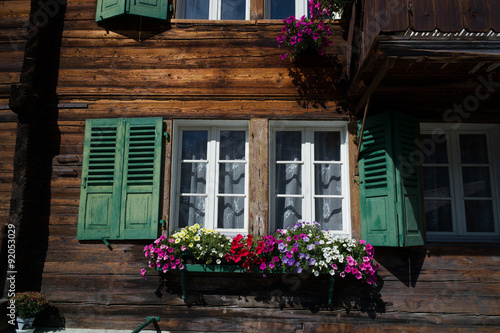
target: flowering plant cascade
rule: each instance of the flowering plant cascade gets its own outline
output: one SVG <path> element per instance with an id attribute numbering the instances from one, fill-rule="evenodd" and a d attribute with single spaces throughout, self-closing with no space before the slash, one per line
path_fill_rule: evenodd
<path id="1" fill-rule="evenodd" d="M 307 50 L 312 50 L 323 56 L 325 49 L 333 42 L 329 39 L 333 34 L 328 23 L 324 22 L 336 12 L 340 11 L 344 4 L 344 0 L 309 0 L 308 5 L 310 18 L 303 16 L 298 20 L 295 16 L 291 16 L 283 20 L 285 24 L 282 28 L 280 33 L 277 38 L 278 43 L 278 47 L 285 46 L 293 47 L 294 51 L 291 53 L 286 52 L 281 55 L 281 59 L 285 59 L 290 55 L 291 58 L 295 58 L 301 53 Z"/>
<path id="2" fill-rule="evenodd" d="M 274 234 L 257 238 L 250 235 L 238 235 L 232 238 L 196 225 L 185 228 L 169 237 L 163 236 L 144 248 L 145 257 L 148 258 L 148 269 L 143 268 L 140 273 L 146 278 L 148 270 L 166 272 L 170 270 L 180 270 L 184 269 L 186 255 L 194 256 L 199 264 L 237 265 L 249 271 L 254 267 L 258 267 L 262 273 L 275 273 L 279 272 L 304 273 L 337 275 L 343 277 L 350 275 L 371 285 L 376 283 L 376 272 L 379 265 L 373 265 L 374 248 L 363 240 L 357 241 L 351 238 L 337 236 L 331 231 L 320 229 L 319 223 L 314 222 L 299 221 L 293 225 L 281 230 L 277 230 Z"/>
<path id="3" fill-rule="evenodd" d="M 38 292 L 23 292 L 16 294 L 13 298 L 15 305 L 15 309 L 19 317 L 27 319 L 37 317 L 35 316 L 46 308 L 48 304 L 48 300 L 46 296 Z"/>

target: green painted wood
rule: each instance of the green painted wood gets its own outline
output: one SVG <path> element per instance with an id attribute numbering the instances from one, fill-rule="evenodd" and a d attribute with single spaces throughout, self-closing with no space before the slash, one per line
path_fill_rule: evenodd
<path id="1" fill-rule="evenodd" d="M 126 120 L 126 135 L 124 151 L 124 164 L 123 181 L 121 200 L 121 227 L 124 239 L 155 239 L 158 235 L 161 174 L 161 163 L 163 123 L 161 118 L 137 118 Z"/>
<path id="2" fill-rule="evenodd" d="M 153 18 L 164 20 L 166 20 L 168 16 L 168 12 L 169 8 L 168 4 L 168 0 L 97 0 L 96 21 L 98 22 L 105 19 L 125 14 L 130 14 Z"/>
<path id="3" fill-rule="evenodd" d="M 98 0 L 97 3 L 96 17 L 96 21 L 101 21 L 104 19 L 120 15 L 125 14 L 126 10 L 126 1 L 130 0 Z"/>
<path id="4" fill-rule="evenodd" d="M 168 15 L 168 0 L 129 0 L 130 5 L 129 12 L 131 14 L 147 17 L 159 19 L 166 20 Z"/>
<path id="5" fill-rule="evenodd" d="M 360 180 L 360 193 L 362 238 L 376 246 L 406 246 L 423 245 L 423 229 L 420 166 L 418 147 L 416 141 L 418 137 L 418 123 L 416 119 L 407 115 L 397 112 L 385 112 L 367 118 L 365 124 L 359 164 Z"/>
<path id="6" fill-rule="evenodd" d="M 129 119 L 95 119 L 87 121 L 84 144 L 81 191 L 78 230 L 77 238 L 81 240 L 110 239 L 153 239 L 158 237 L 158 228 L 160 193 L 161 177 L 161 153 L 163 125 L 161 118 L 131 118 Z"/>
<path id="7" fill-rule="evenodd" d="M 180 270 L 181 273 L 180 278 L 181 288 L 184 302 L 187 298 L 189 285 L 189 273 L 198 273 L 202 272 L 207 273 L 265 273 L 258 267 L 251 267 L 250 271 L 240 266 L 236 265 L 196 264 L 184 264 L 184 269 Z M 329 283 L 328 300 L 328 304 L 332 304 L 333 300 L 334 284 L 334 277 L 330 275 Z M 280 269 L 276 269 L 270 274 L 281 274 L 286 273 Z"/>
<path id="8" fill-rule="evenodd" d="M 400 246 L 415 246 L 424 244 L 423 217 L 423 205 L 421 191 L 421 174 L 420 169 L 421 163 L 419 149 L 417 142 L 419 135 L 419 126 L 416 118 L 402 113 L 398 112 L 393 114 L 395 139 L 393 140 L 395 148 L 395 153 L 397 164 L 396 172 L 398 200 L 399 205 L 397 205 L 399 220 L 399 240 Z"/>
<path id="9" fill-rule="evenodd" d="M 120 147 L 123 143 L 123 127 L 115 120 L 91 119 L 86 122 L 82 168 L 82 177 L 80 199 L 77 239 L 101 239 L 106 238 L 113 239 L 119 231 L 119 226 L 114 222 L 119 219 L 120 203 L 122 159 L 120 155 Z"/>
<path id="10" fill-rule="evenodd" d="M 395 165 L 393 159 L 394 152 L 392 145 L 392 118 L 390 113 L 384 113 L 366 118 L 363 135 L 363 140 L 360 152 L 359 168 L 360 180 L 360 202 L 362 238 L 375 246 L 386 246 L 390 244 L 394 247 L 398 242 L 398 226 L 396 212 Z"/>

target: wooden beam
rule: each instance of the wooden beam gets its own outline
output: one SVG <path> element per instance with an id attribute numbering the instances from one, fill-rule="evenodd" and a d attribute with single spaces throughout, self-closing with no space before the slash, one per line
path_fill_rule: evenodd
<path id="1" fill-rule="evenodd" d="M 365 92 L 357 105 L 353 114 L 357 114 L 360 110 L 367 102 L 371 96 L 375 91 L 378 87 L 381 82 L 384 78 L 389 70 L 393 67 L 397 57 L 388 57 L 384 64 L 370 84 L 368 88 Z"/>
<path id="2" fill-rule="evenodd" d="M 254 236 L 260 236 L 269 234 L 269 144 L 269 124 L 268 119 L 262 118 L 250 119 L 249 128 L 249 144 L 250 154 L 249 176 L 249 232 Z"/>

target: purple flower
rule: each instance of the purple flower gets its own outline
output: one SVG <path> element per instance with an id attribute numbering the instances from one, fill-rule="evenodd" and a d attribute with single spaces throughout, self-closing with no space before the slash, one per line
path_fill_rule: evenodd
<path id="1" fill-rule="evenodd" d="M 310 266 L 315 265 L 316 261 L 316 259 L 315 258 L 311 258 L 309 262 L 309 264 Z"/>
<path id="2" fill-rule="evenodd" d="M 308 251 L 310 251 L 314 249 L 315 248 L 315 244 L 308 244 L 310 245 L 306 245 L 308 246 L 306 247 Z"/>

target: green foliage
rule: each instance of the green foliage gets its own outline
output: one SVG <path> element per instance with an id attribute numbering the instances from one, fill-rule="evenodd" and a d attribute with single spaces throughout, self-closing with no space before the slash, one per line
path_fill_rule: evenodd
<path id="1" fill-rule="evenodd" d="M 34 318 L 35 316 L 46 308 L 48 304 L 48 300 L 46 296 L 38 292 L 23 292 L 17 294 L 14 296 L 15 306 L 16 311 L 19 317 L 24 318 Z"/>

